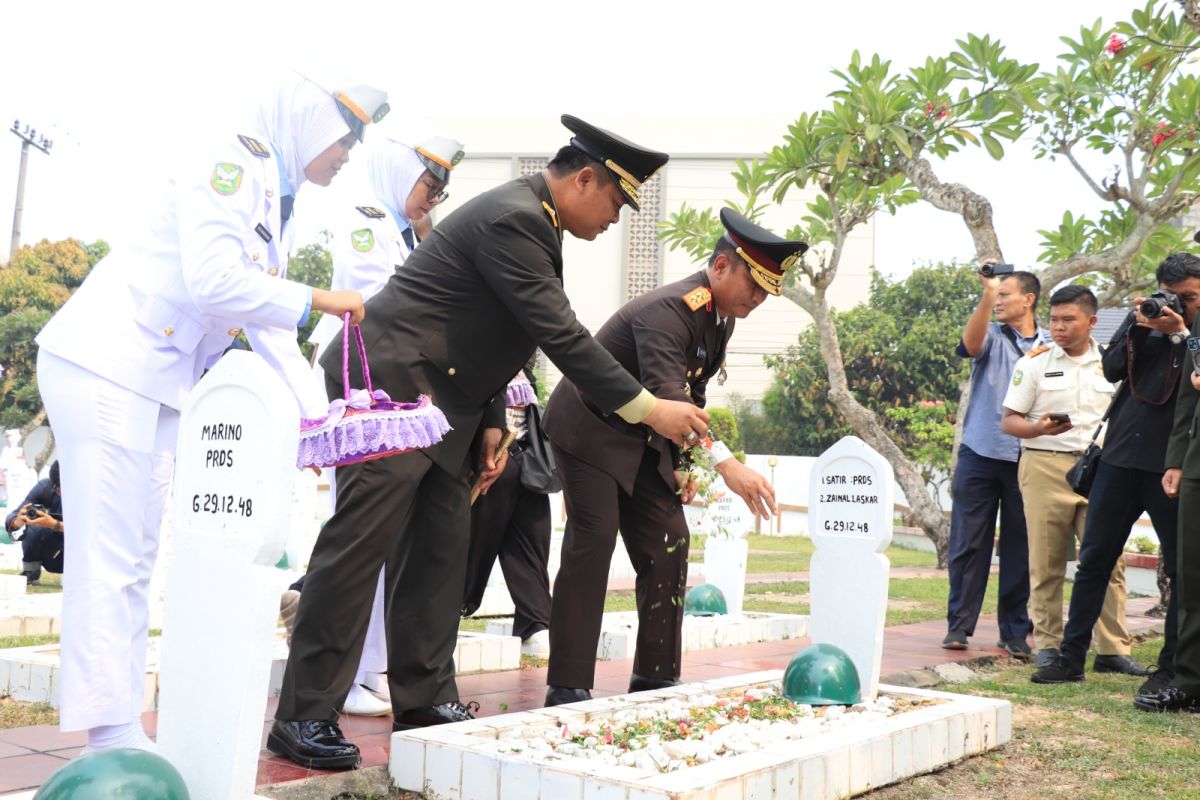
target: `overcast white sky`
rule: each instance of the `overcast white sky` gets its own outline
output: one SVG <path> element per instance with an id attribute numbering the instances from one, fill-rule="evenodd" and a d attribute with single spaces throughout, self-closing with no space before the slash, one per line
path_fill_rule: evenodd
<path id="1" fill-rule="evenodd" d="M 1049 66 L 1063 47 L 1057 38 L 1101 17 L 1109 23 L 1126 17 L 1138 3 L 1104 0 L 1080 3 L 1015 0 L 1000 4 L 943 1 L 819 3 L 809 1 L 667 2 L 612 0 L 597 3 L 537 2 L 279 2 L 215 0 L 186 4 L 40 0 L 0 5 L 0 260 L 7 257 L 20 144 L 7 130 L 15 117 L 49 133 L 56 142 L 49 156 L 31 151 L 21 241 L 72 237 L 120 242 L 139 234 L 139 222 L 188 132 L 244 118 L 239 108 L 267 84 L 275 66 L 287 64 L 336 83 L 373 83 L 389 90 L 396 114 L 418 104 L 425 115 L 545 113 L 548 125 L 556 126 L 558 114 L 567 110 L 604 126 L 605 115 L 693 113 L 798 113 L 820 107 L 833 83 L 828 70 L 845 65 L 853 49 L 880 54 L 905 67 L 946 51 L 967 32 L 988 33 L 1006 43 L 1012 55 Z M 1001 164 L 978 152 L 958 156 L 938 168 L 943 178 L 965 182 L 991 198 L 1007 260 L 1029 266 L 1038 254 L 1036 229 L 1054 226 L 1065 208 L 1084 214 L 1100 205 L 1065 164 L 1036 161 L 1020 146 Z M 960 221 L 929 207 L 916 206 L 877 223 L 876 262 L 885 273 L 905 273 L 914 262 L 971 256 L 971 245 Z"/>

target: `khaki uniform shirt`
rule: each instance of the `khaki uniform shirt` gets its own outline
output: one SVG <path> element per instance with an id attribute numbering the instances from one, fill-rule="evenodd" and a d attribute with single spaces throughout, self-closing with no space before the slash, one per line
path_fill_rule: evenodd
<path id="1" fill-rule="evenodd" d="M 1066 452 L 1080 452 L 1086 449 L 1112 399 L 1116 387 L 1103 376 L 1100 350 L 1096 342 L 1091 339 L 1088 351 L 1079 357 L 1071 357 L 1057 344 L 1035 349 L 1017 361 L 1003 404 L 1004 408 L 1023 414 L 1027 420 L 1036 421 L 1048 413 L 1067 413 L 1074 426 L 1070 431 L 1057 435 L 1045 435 L 1022 440 L 1022 448 Z"/>

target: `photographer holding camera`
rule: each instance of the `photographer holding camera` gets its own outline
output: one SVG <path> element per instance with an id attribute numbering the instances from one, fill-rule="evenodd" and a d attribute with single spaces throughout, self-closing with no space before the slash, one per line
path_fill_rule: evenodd
<path id="1" fill-rule="evenodd" d="M 1135 299 L 1134 308 L 1111 339 L 1103 358 L 1104 375 L 1112 383 L 1125 382 L 1110 412 L 1103 450 L 1089 497 L 1089 510 L 1059 659 L 1033 674 L 1031 681 L 1052 684 L 1084 680 L 1084 665 L 1093 627 L 1099 618 L 1107 585 L 1135 522 L 1144 512 L 1149 514 L 1159 540 L 1164 570 L 1172 585 L 1164 629 L 1164 640 L 1156 668 L 1138 690 L 1138 695 L 1152 695 L 1164 689 L 1173 677 L 1178 633 L 1178 605 L 1175 579 L 1178 500 L 1164 493 L 1162 459 L 1172 427 L 1180 376 L 1187 362 L 1184 341 L 1200 307 L 1200 257 L 1182 253 L 1169 256 L 1157 268 L 1156 277 L 1161 291 Z"/>
<path id="2" fill-rule="evenodd" d="M 1030 658 L 1031 652 L 1026 639 L 1032 628 L 1027 609 L 1029 595 L 1028 548 L 1023 504 L 1017 481 L 1018 440 L 1000 430 L 1001 403 L 1017 360 L 1031 350 L 1050 341 L 1050 332 L 1038 325 L 1035 314 L 1041 285 L 1030 272 L 1014 271 L 1012 265 L 984 263 L 979 270 L 983 291 L 976 309 L 966 325 L 956 352 L 962 358 L 972 358 L 971 388 L 952 488 L 953 501 L 949 545 L 948 632 L 941 646 L 947 649 L 965 649 L 979 617 L 990 571 L 997 516 L 1000 512 L 1000 565 L 998 601 L 999 645 L 1016 658 Z"/>
<path id="3" fill-rule="evenodd" d="M 48 572 L 61 574 L 63 570 L 64 532 L 59 464 L 56 460 L 49 470 L 49 478 L 38 482 L 16 509 L 8 514 L 5 520 L 5 530 L 11 534 L 23 527 L 23 535 L 12 537 L 21 542 L 23 555 L 22 574 L 30 585 L 38 585 L 43 567 Z"/>

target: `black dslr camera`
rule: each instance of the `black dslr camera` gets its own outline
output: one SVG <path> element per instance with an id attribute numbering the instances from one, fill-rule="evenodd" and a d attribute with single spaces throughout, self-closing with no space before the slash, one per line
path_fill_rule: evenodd
<path id="1" fill-rule="evenodd" d="M 1156 291 L 1145 299 L 1139 306 L 1140 313 L 1148 319 L 1156 318 L 1162 316 L 1165 309 L 1170 309 L 1181 316 L 1185 313 L 1178 296 L 1170 292 L 1162 291 Z"/>
<path id="2" fill-rule="evenodd" d="M 1010 274 L 1015 271 L 1014 265 L 1010 264 L 983 264 L 979 270 L 979 274 L 985 277 L 993 277 L 1001 275 Z"/>

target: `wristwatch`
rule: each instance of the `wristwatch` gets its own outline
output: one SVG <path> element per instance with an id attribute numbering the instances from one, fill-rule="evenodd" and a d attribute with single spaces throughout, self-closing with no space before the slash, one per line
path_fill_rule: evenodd
<path id="1" fill-rule="evenodd" d="M 1186 339 L 1188 335 L 1187 332 L 1175 332 L 1168 335 L 1172 344 L 1182 344 Z"/>

